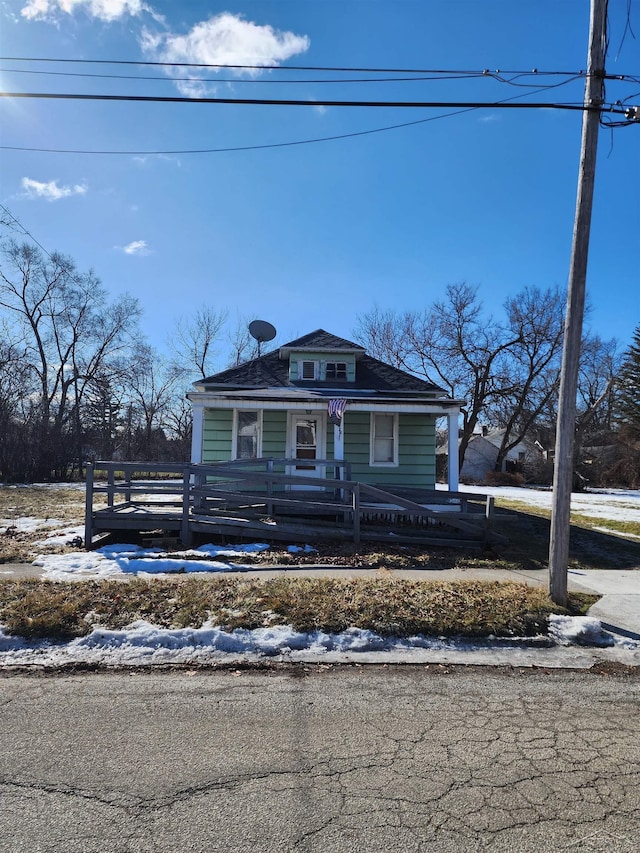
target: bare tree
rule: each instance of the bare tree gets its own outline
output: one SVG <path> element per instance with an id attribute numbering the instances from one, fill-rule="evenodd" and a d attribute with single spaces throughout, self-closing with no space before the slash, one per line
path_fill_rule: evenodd
<path id="1" fill-rule="evenodd" d="M 377 310 L 360 318 L 356 333 L 358 340 L 396 365 L 417 374 L 444 388 L 451 396 L 465 401 L 462 411 L 463 423 L 459 452 L 461 465 L 469 442 L 483 412 L 495 398 L 505 392 L 502 382 L 511 349 L 519 340 L 519 333 L 503 326 L 485 314 L 476 288 L 464 283 L 447 286 L 447 299 L 437 301 L 428 310 L 397 315 Z"/>
<path id="2" fill-rule="evenodd" d="M 564 301 L 557 289 L 542 290 L 531 286 L 506 301 L 507 327 L 511 340 L 508 359 L 504 363 L 505 374 L 499 378 L 501 393 L 496 395 L 496 404 L 493 409 L 498 425 L 505 428 L 495 464 L 495 471 L 501 471 L 507 454 L 529 434 L 532 427 L 557 393 L 559 383 L 561 354 L 564 326 Z"/>
<path id="3" fill-rule="evenodd" d="M 216 311 L 208 306 L 201 306 L 191 318 L 180 318 L 177 324 L 175 337 L 171 343 L 173 362 L 176 369 L 184 372 L 186 376 L 204 378 L 213 372 L 214 360 L 219 354 L 218 349 L 222 330 L 227 320 L 227 310 Z"/>
<path id="4" fill-rule="evenodd" d="M 82 426 L 81 411 L 87 387 L 109 362 L 128 348 L 139 313 L 137 302 L 127 296 L 109 306 L 103 288 L 93 272 L 79 273 L 71 259 L 58 254 L 47 256 L 27 243 L 19 245 L 11 240 L 5 250 L 5 263 L 0 271 L 0 307 L 14 336 L 21 341 L 26 375 L 29 379 L 23 391 L 30 402 L 30 416 L 33 427 L 31 477 L 64 476 L 74 456 L 79 466 L 82 460 Z"/>
<path id="5" fill-rule="evenodd" d="M 167 438 L 166 433 L 167 421 L 177 390 L 181 395 L 182 383 L 182 374 L 147 344 L 141 343 L 136 349 L 126 371 L 126 385 L 128 398 L 125 402 L 125 414 L 120 453 L 127 459 L 160 459 L 166 449 Z"/>

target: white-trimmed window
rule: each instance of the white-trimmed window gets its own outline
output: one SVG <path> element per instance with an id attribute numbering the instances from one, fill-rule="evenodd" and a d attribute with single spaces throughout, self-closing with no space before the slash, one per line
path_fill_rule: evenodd
<path id="1" fill-rule="evenodd" d="M 233 440 L 232 455 L 233 459 L 249 459 L 261 457 L 262 412 L 251 410 L 234 410 Z"/>
<path id="2" fill-rule="evenodd" d="M 299 379 L 306 380 L 316 380 L 318 377 L 318 362 L 310 360 L 302 360 L 299 364 Z"/>
<path id="3" fill-rule="evenodd" d="M 347 380 L 347 362 L 336 362 L 338 361 L 330 362 L 326 362 L 325 375 L 326 380 Z"/>
<path id="4" fill-rule="evenodd" d="M 391 413 L 371 413 L 370 438 L 370 466 L 398 466 L 398 415 Z"/>

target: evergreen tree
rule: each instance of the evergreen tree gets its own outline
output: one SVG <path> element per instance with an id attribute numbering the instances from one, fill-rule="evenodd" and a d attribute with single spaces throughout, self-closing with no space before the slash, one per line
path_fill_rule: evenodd
<path id="1" fill-rule="evenodd" d="M 618 414 L 622 430 L 630 438 L 636 441 L 640 440 L 640 324 L 634 332 L 633 342 L 626 354 L 619 377 L 618 388 Z"/>

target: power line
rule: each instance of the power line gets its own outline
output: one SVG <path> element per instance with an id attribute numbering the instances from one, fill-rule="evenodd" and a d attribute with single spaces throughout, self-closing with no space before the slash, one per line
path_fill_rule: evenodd
<path id="1" fill-rule="evenodd" d="M 177 155 L 223 153 L 291 147 L 358 137 L 417 125 L 473 111 L 474 107 L 414 121 L 361 131 L 316 138 L 275 143 L 203 149 L 159 150 L 132 151 L 59 149 L 36 148 L 0 145 L 0 150 L 15 150 L 48 153 L 112 155 L 143 156 L 148 155 Z"/>
<path id="2" fill-rule="evenodd" d="M 0 145 L 0 150 L 13 150 L 44 153 L 53 153 L 87 155 L 115 155 L 138 156 L 202 154 L 224 153 L 281 148 L 299 146 L 359 137 L 418 125 L 475 111 L 476 107 L 474 106 L 453 111 L 437 116 L 360 131 L 301 140 L 296 140 L 278 143 L 267 143 L 263 144 L 200 149 L 138 150 L 115 150 L 61 149 Z M 496 103 L 505 104 L 523 98 L 528 94 L 537 94 L 547 87 L 543 87 L 533 92 L 518 94 L 502 100 Z"/>
<path id="3" fill-rule="evenodd" d="M 51 71 L 44 70 L 1 68 L 0 73 L 9 73 L 96 79 L 137 80 L 152 81 L 168 83 L 173 82 L 183 82 L 249 84 L 285 85 L 292 84 L 337 84 L 403 82 L 470 79 L 495 75 L 485 75 L 481 72 L 472 75 L 464 74 L 458 74 L 445 76 L 440 75 L 399 77 L 342 78 L 336 79 L 305 78 L 281 80 L 277 81 L 272 79 L 252 79 L 233 77 L 204 78 L 200 77 L 183 77 L 148 75 L 130 75 Z M 530 84 L 534 86 L 539 84 Z"/>
<path id="4" fill-rule="evenodd" d="M 47 250 L 25 227 L 11 212 L 7 207 L 0 203 L 0 208 L 8 215 L 24 234 L 31 238 L 31 239 L 53 262 L 54 258 Z"/>
<path id="5" fill-rule="evenodd" d="M 147 75 L 133 75 L 53 71 L 38 69 L 27 69 L 5 68 L 0 70 L 1 73 L 40 75 L 92 79 L 139 80 L 161 82 L 174 82 L 223 83 L 249 85 L 330 84 L 357 84 L 411 82 L 427 82 L 459 80 L 492 79 L 502 83 L 525 87 L 540 88 L 540 82 L 530 83 L 515 82 L 524 77 L 538 77 L 538 72 L 518 73 L 506 78 L 503 74 L 486 70 L 477 72 L 459 73 L 440 73 L 422 74 L 418 76 L 409 76 L 354 78 L 303 78 L 279 80 L 259 78 L 219 77 L 214 78 Z M 555 88 L 584 77 L 583 73 L 568 75 L 560 75 L 568 78 L 557 83 L 551 83 L 541 88 Z"/>
<path id="6" fill-rule="evenodd" d="M 583 103 L 569 102 L 564 103 L 538 102 L 521 103 L 453 101 L 377 101 L 285 99 L 194 97 L 178 96 L 128 95 L 73 93 L 0 92 L 0 97 L 24 99 L 83 100 L 107 101 L 208 104 L 259 105 L 272 106 L 340 107 L 393 108 L 449 108 L 480 109 L 484 108 L 497 109 L 554 109 L 585 112 L 595 108 Z M 611 111 L 616 111 L 612 105 Z"/>
<path id="7" fill-rule="evenodd" d="M 309 66 L 289 65 L 253 65 L 154 61 L 132 60 L 88 59 L 37 57 L 8 57 L 0 56 L 0 61 L 63 63 L 96 64 L 154 67 L 169 67 L 210 68 L 270 71 L 318 71 L 334 73 L 445 74 L 479 75 L 492 73 L 489 69 L 432 69 L 398 68 Z M 579 76 L 585 74 L 584 70 L 576 71 L 541 71 L 537 69 L 514 70 L 496 69 L 494 73 L 515 75 L 532 74 L 538 76 L 558 75 L 563 76 Z"/>

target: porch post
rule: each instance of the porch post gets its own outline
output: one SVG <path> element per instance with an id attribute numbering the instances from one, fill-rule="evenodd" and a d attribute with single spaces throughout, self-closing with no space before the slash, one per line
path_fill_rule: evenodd
<path id="1" fill-rule="evenodd" d="M 343 429 L 344 415 L 340 425 L 333 424 L 334 432 L 334 459 L 338 461 L 344 461 L 344 434 Z M 343 471 L 338 476 L 337 472 L 334 472 L 336 477 L 343 479 Z"/>
<path id="2" fill-rule="evenodd" d="M 449 491 L 458 491 L 459 487 L 459 469 L 458 446 L 458 426 L 459 410 L 453 411 L 447 414 L 448 422 L 448 487 Z"/>
<path id="3" fill-rule="evenodd" d="M 191 464 L 197 464 L 202 462 L 203 439 L 204 409 L 204 404 L 192 403 L 192 431 Z"/>

